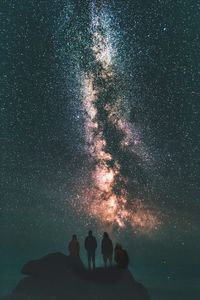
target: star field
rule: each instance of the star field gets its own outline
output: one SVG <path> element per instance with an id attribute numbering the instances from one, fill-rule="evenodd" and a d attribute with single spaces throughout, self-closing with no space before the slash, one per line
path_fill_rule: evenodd
<path id="1" fill-rule="evenodd" d="M 198 1 L 170 0 L 150 1 L 81 1 L 77 0 L 39 1 L 3 1 L 0 14 L 1 24 L 0 37 L 1 56 L 0 146 L 1 152 L 1 169 L 0 232 L 2 237 L 1 256 L 5 258 L 1 263 L 2 294 L 8 291 L 19 276 L 17 272 L 23 261 L 53 250 L 66 251 L 65 243 L 75 231 L 81 239 L 92 226 L 99 239 L 103 230 L 108 229 L 114 241 L 120 240 L 130 253 L 133 273 L 152 290 L 153 299 L 198 299 L 199 230 L 200 130 L 199 115 L 200 79 L 199 62 L 200 40 L 200 6 Z"/>

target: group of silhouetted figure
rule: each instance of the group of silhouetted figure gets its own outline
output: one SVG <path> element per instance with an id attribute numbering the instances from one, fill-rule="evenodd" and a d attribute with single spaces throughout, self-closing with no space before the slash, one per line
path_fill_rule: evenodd
<path id="1" fill-rule="evenodd" d="M 113 251 L 114 253 L 114 259 L 118 267 L 123 268 L 127 268 L 128 266 L 129 260 L 127 252 L 122 247 L 119 243 L 117 243 L 114 249 L 113 244 L 113 243 L 109 236 L 107 232 L 104 232 L 103 237 L 101 243 L 101 251 L 105 268 L 107 267 L 107 263 L 109 262 L 109 265 L 112 266 L 113 258 Z M 91 230 L 88 233 L 88 235 L 85 239 L 85 244 L 84 242 L 85 249 L 87 253 L 88 262 L 88 266 L 89 270 L 94 269 L 96 268 L 95 261 L 97 245 L 97 241 Z M 70 256 L 75 257 L 79 257 L 80 253 L 80 245 L 77 239 L 77 237 L 75 233 L 72 237 L 72 239 L 69 243 L 68 248 Z"/>

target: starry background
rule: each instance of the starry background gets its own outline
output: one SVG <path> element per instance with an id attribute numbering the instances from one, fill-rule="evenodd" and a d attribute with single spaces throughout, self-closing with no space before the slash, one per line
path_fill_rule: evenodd
<path id="1" fill-rule="evenodd" d="M 88 175 L 88 158 L 84 150 L 84 122 L 80 96 L 80 88 L 77 77 L 81 68 L 87 69 L 90 61 L 89 47 L 90 39 L 88 32 L 89 24 L 88 1 L 21 1 L 2 1 L 0 14 L 1 26 L 0 32 L 1 60 L 1 94 L 0 109 L 1 161 L 0 234 L 1 238 L 0 255 L 0 295 L 4 295 L 13 288 L 20 278 L 20 267 L 28 260 L 33 259 L 54 251 L 66 251 L 67 242 L 75 230 L 78 234 L 81 243 L 90 225 L 84 216 L 77 217 L 69 204 L 79 197 L 80 188 L 86 184 Z M 133 233 L 129 227 L 112 237 L 115 240 L 119 239 L 128 251 L 131 258 L 131 270 L 136 278 L 146 285 L 152 295 L 152 299 L 199 299 L 199 250 L 200 244 L 199 225 L 199 184 L 200 175 L 199 152 L 200 146 L 199 142 L 200 128 L 199 120 L 200 40 L 200 1 L 169 0 L 151 1 L 119 1 L 109 1 L 109 8 L 112 12 L 112 28 L 118 51 L 116 57 L 117 64 L 121 75 L 122 89 L 126 90 L 127 108 L 131 122 L 139 127 L 142 138 L 153 154 L 155 165 L 147 168 L 150 181 L 133 160 L 130 166 L 135 172 L 127 172 L 130 182 L 138 181 L 135 189 L 138 194 L 149 194 L 152 202 L 160 211 L 163 220 L 159 229 L 146 235 Z M 125 171 L 130 162 L 124 155 L 121 159 Z M 96 260 L 101 263 L 100 251 Z"/>

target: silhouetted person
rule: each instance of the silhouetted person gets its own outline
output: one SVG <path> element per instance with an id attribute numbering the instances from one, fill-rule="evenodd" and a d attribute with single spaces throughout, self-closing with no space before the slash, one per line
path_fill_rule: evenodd
<path id="1" fill-rule="evenodd" d="M 70 256 L 77 257 L 75 256 L 79 256 L 80 248 L 79 241 L 78 243 L 77 236 L 74 234 L 73 233 L 72 239 L 69 244 L 68 247 L 69 252 Z"/>
<path id="2" fill-rule="evenodd" d="M 107 267 L 107 261 L 109 260 L 110 265 L 112 265 L 113 248 L 113 245 L 111 239 L 110 240 L 109 236 L 107 232 L 104 232 L 102 241 L 101 248 L 102 253 L 105 267 Z"/>
<path id="3" fill-rule="evenodd" d="M 115 261 L 120 268 L 127 268 L 129 263 L 129 258 L 126 250 L 124 250 L 120 244 L 116 244 L 115 251 Z"/>
<path id="4" fill-rule="evenodd" d="M 96 239 L 93 235 L 91 229 L 88 233 L 88 235 L 85 240 L 85 248 L 87 252 L 88 256 L 88 268 L 91 269 L 91 262 L 92 260 L 93 268 L 94 270 L 95 268 L 95 252 L 97 247 L 97 243 Z"/>

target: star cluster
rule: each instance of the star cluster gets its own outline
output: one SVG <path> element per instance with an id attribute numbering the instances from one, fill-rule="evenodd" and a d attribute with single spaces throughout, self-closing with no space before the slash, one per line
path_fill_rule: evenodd
<path id="1" fill-rule="evenodd" d="M 123 175 L 121 171 L 123 167 L 116 153 L 120 153 L 121 158 L 125 152 L 129 156 L 137 157 L 141 163 L 148 164 L 151 160 L 151 156 L 141 138 L 139 132 L 129 120 L 129 115 L 123 93 L 120 87 L 120 80 L 118 74 L 118 69 L 115 63 L 115 54 L 118 50 L 113 47 L 111 31 L 109 27 L 111 22 L 105 20 L 111 20 L 108 11 L 104 6 L 96 6 L 94 1 L 90 7 L 91 21 L 90 27 L 91 39 L 90 47 L 92 52 L 92 68 L 86 68 L 80 76 L 82 89 L 85 136 L 85 145 L 86 151 L 93 164 L 93 170 L 91 174 L 92 183 L 84 189 L 80 202 L 74 206 L 78 212 L 85 213 L 92 218 L 96 218 L 100 222 L 109 226 L 123 228 L 130 224 L 136 230 L 148 231 L 157 228 L 161 221 L 159 220 L 158 213 L 149 208 L 142 199 L 136 197 L 134 193 L 130 194 L 127 187 L 128 177 Z M 76 206 L 80 206 L 78 210 Z"/>

